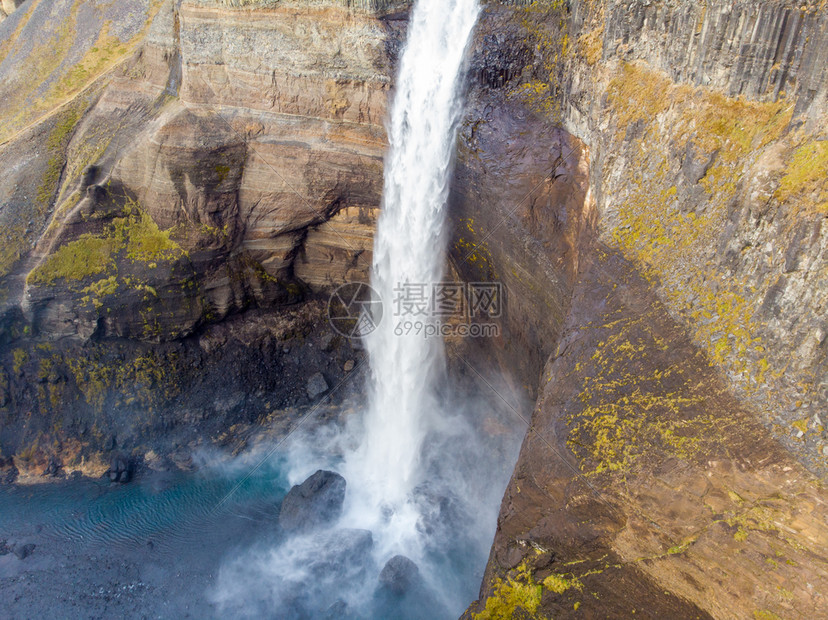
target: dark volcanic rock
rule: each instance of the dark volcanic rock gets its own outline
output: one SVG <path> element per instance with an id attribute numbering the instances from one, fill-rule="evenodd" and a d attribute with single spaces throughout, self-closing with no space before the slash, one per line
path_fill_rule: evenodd
<path id="1" fill-rule="evenodd" d="M 307 394 L 312 401 L 329 390 L 329 386 L 324 376 L 320 373 L 315 373 L 308 381 L 306 388 Z"/>
<path id="2" fill-rule="evenodd" d="M 419 570 L 417 566 L 413 561 L 406 557 L 401 555 L 397 555 L 389 559 L 379 575 L 379 581 L 381 585 L 397 594 L 403 594 L 410 590 L 419 577 Z"/>
<path id="3" fill-rule="evenodd" d="M 52 459 L 44 470 L 41 476 L 48 477 L 56 477 L 60 475 L 61 465 L 58 461 Z"/>
<path id="4" fill-rule="evenodd" d="M 0 484 L 13 484 L 17 479 L 18 475 L 18 471 L 14 464 L 14 460 L 10 457 L 6 459 L 0 458 Z"/>
<path id="5" fill-rule="evenodd" d="M 341 513 L 345 494 L 346 482 L 342 476 L 334 472 L 319 470 L 301 484 L 293 486 L 282 503 L 279 516 L 279 524 L 284 530 L 292 532 L 304 531 L 335 520 Z"/>
<path id="6" fill-rule="evenodd" d="M 32 543 L 19 543 L 12 546 L 11 549 L 14 554 L 17 558 L 21 560 L 25 559 L 30 556 L 35 549 L 36 545 Z"/>
<path id="7" fill-rule="evenodd" d="M 348 606 L 346 602 L 342 600 L 338 600 L 338 601 L 329 607 L 324 616 L 326 620 L 338 620 L 346 616 L 348 612 Z"/>
<path id="8" fill-rule="evenodd" d="M 129 461 L 125 456 L 116 455 L 112 457 L 108 474 L 109 479 L 113 482 L 126 483 L 130 480 L 131 476 L 130 465 Z"/>

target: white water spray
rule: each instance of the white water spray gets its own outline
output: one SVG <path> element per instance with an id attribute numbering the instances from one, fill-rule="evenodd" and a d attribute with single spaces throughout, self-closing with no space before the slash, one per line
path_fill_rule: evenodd
<path id="1" fill-rule="evenodd" d="M 418 513 L 409 500 L 411 492 L 421 480 L 420 455 L 426 435 L 440 420 L 435 390 L 444 369 L 444 352 L 441 338 L 426 338 L 421 334 L 400 335 L 394 331 L 402 317 L 394 315 L 401 285 L 414 292 L 422 285 L 429 296 L 432 285 L 442 281 L 445 256 L 445 211 L 451 167 L 462 109 L 461 80 L 464 57 L 480 10 L 477 0 L 418 0 L 411 17 L 407 43 L 402 56 L 389 130 L 390 150 L 386 161 L 383 206 L 375 239 L 372 285 L 384 302 L 384 316 L 377 330 L 365 338 L 371 369 L 370 404 L 364 423 L 364 437 L 358 449 L 346 459 L 345 476 L 353 492 L 349 502 L 351 514 L 360 526 L 384 532 L 383 546 L 411 553 Z"/>

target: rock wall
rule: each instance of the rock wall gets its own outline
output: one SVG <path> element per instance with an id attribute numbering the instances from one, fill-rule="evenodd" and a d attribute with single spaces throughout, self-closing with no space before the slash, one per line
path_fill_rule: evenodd
<path id="1" fill-rule="evenodd" d="M 559 124 L 584 145 L 589 172 L 586 226 L 576 246 L 572 286 L 564 289 L 530 262 L 543 290 L 561 292 L 567 313 L 562 326 L 553 313 L 546 329 L 536 332 L 530 350 L 553 350 L 539 378 L 539 398 L 501 514 L 480 601 L 467 614 L 481 619 L 516 613 L 606 617 L 808 617 L 820 614 L 828 545 L 820 525 L 825 519 L 825 399 L 824 299 L 826 190 L 825 113 L 825 14 L 813 3 L 573 2 L 570 10 L 554 2 L 507 10 L 491 3 L 484 15 L 472 77 L 481 109 L 506 111 L 518 124 L 506 139 L 527 144 L 537 116 Z M 467 122 L 480 131 L 491 119 L 473 109 Z M 495 235 L 494 226 L 477 230 L 476 240 Z M 538 175 L 552 169 L 541 160 Z M 508 215 L 497 226 L 514 226 Z M 492 53 L 492 43 L 510 51 Z"/>
<path id="2" fill-rule="evenodd" d="M 626 61 L 643 60 L 652 67 L 667 73 L 673 81 L 710 87 L 730 97 L 742 95 L 754 100 L 776 100 L 785 96 L 796 101 L 797 113 L 807 115 L 811 109 L 815 120 L 825 108 L 828 91 L 828 80 L 822 68 L 828 60 L 828 49 L 825 42 L 828 19 L 819 2 L 744 1 L 707 3 L 622 1 L 608 2 L 601 6 L 604 16 L 601 24 L 591 24 L 603 29 L 600 54 L 603 59 L 616 58 Z M 594 3 L 575 1 L 572 8 L 573 35 L 580 37 L 590 32 L 583 27 L 594 12 Z"/>
<path id="3" fill-rule="evenodd" d="M 251 305 L 265 306 L 294 302 L 305 294 L 350 279 L 365 279 L 370 262 L 371 237 L 381 192 L 385 113 L 398 20 L 380 20 L 364 11 L 329 3 L 311 6 L 288 3 L 251 9 L 185 1 L 176 9 L 171 2 L 160 9 L 139 52 L 124 66 L 104 77 L 96 95 L 85 105 L 64 113 L 56 131 L 62 131 L 53 222 L 27 260 L 16 262 L 18 281 L 25 278 L 24 290 L 15 289 L 7 299 L 8 306 L 21 305 L 37 333 L 46 336 L 114 336 L 161 339 L 185 336 L 204 323 L 217 320 Z M 100 255 L 97 264 L 80 263 L 74 259 L 94 246 Z"/>
<path id="4" fill-rule="evenodd" d="M 312 299 L 340 282 L 366 279 L 371 260 L 371 240 L 381 193 L 386 101 L 403 22 L 393 3 L 152 3 L 104 60 L 86 61 L 92 48 L 83 28 L 59 30 L 43 2 L 31 1 L 28 10 L 1 24 L 12 41 L 3 48 L 3 89 L 24 78 L 27 64 L 44 73 L 42 89 L 10 94 L 3 119 L 18 117 L 1 148 L 4 235 L 0 356 L 4 370 L 0 394 L 0 449 L 28 472 L 36 474 L 53 460 L 67 472 L 82 462 L 103 462 L 112 448 L 140 457 L 150 449 L 163 456 L 192 442 L 229 440 L 228 427 L 252 428 L 259 419 L 283 425 L 307 399 L 302 374 L 321 372 L 331 381 L 342 379 L 344 361 L 359 355 L 324 333 L 324 313 Z M 227 391 L 247 395 L 230 406 L 209 403 L 206 376 L 221 376 Z M 127 4 L 115 2 L 101 9 L 111 25 L 83 22 L 91 29 L 121 29 Z M 73 25 L 84 20 L 87 3 L 65 2 L 50 7 Z M 53 51 L 42 44 L 57 35 Z"/>
<path id="5" fill-rule="evenodd" d="M 822 309 L 825 304 L 826 189 L 826 74 L 812 63 L 827 52 L 826 14 L 812 6 L 759 3 L 709 6 L 703 13 L 697 8 L 657 4 L 642 13 L 639 21 L 623 22 L 631 15 L 612 4 L 582 22 L 587 34 L 571 33 L 583 53 L 587 37 L 603 30 L 603 41 L 589 39 L 604 59 L 577 52 L 566 66 L 564 122 L 594 148 L 593 169 L 603 240 L 616 244 L 648 273 L 673 316 L 689 328 L 695 341 L 726 374 L 732 387 L 757 410 L 764 424 L 815 471 L 824 475 L 826 463 L 821 415 L 828 397 L 825 381 L 828 360 Z M 688 24 L 695 24 L 699 34 L 687 35 Z M 643 24 L 632 31 L 622 23 Z M 687 48 L 684 58 L 674 50 Z"/>

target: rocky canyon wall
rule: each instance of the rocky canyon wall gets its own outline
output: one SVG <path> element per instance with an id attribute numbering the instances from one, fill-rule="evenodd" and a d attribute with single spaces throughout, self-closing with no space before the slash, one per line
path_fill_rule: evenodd
<path id="1" fill-rule="evenodd" d="M 824 606 L 819 584 L 826 580 L 825 498 L 825 347 L 824 328 L 826 180 L 825 15 L 818 3 L 573 2 L 571 6 L 550 2 L 514 9 L 489 5 L 483 20 L 473 72 L 480 108 L 520 119 L 546 119 L 582 141 L 588 173 L 585 231 L 571 256 L 576 256 L 563 325 L 552 311 L 534 349 L 553 348 L 539 379 L 539 398 L 515 473 L 504 500 L 480 603 L 468 612 L 482 618 L 521 613 L 559 617 L 812 617 Z M 502 139 L 529 144 L 536 133 L 517 130 Z M 493 117 L 471 111 L 470 122 L 478 133 Z M 498 222 L 499 228 L 521 226 L 511 208 Z M 541 290 L 560 290 L 560 279 L 547 279 Z M 545 164 L 535 174 L 555 177 L 555 167 Z M 487 239 L 493 228 L 484 225 L 475 239 Z M 543 277 L 534 260 L 529 271 Z"/>
<path id="2" fill-rule="evenodd" d="M 394 2 L 261 2 L 105 3 L 32 1 L 4 23 L 1 73 L 6 105 L 0 155 L 4 171 L 2 282 L 4 370 L 2 386 L 2 453 L 33 473 L 53 459 L 67 467 L 113 448 L 144 453 L 161 436 L 220 436 L 239 419 L 246 424 L 305 401 L 303 374 L 323 370 L 332 384 L 343 376 L 342 364 L 355 353 L 342 341 L 335 352 L 321 329 L 324 308 L 307 300 L 341 282 L 367 279 L 373 230 L 381 193 L 387 99 L 403 21 Z M 206 390 L 206 376 L 227 373 L 227 392 L 247 394 L 228 406 L 218 401 L 204 403 L 198 416 L 181 405 L 191 387 L 196 396 Z M 327 351 L 306 352 L 277 388 L 264 370 L 289 359 L 292 340 Z"/>

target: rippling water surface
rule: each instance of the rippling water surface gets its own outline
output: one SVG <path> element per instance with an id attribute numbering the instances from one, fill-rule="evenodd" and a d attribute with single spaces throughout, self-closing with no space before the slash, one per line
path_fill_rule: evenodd
<path id="1" fill-rule="evenodd" d="M 95 616 L 106 613 L 153 617 L 216 616 L 210 594 L 221 562 L 251 547 L 278 543 L 277 523 L 279 505 L 289 486 L 277 464 L 259 469 L 254 476 L 244 479 L 249 470 L 238 466 L 229 471 L 210 467 L 197 474 L 173 473 L 154 473 L 126 485 L 113 485 L 108 482 L 83 480 L 14 487 L 0 487 L 0 540 L 7 539 L 10 544 L 35 543 L 34 552 L 22 561 L 12 554 L 0 555 L 0 608 L 6 609 L 0 616 L 24 618 L 46 613 L 48 617 Z"/>

